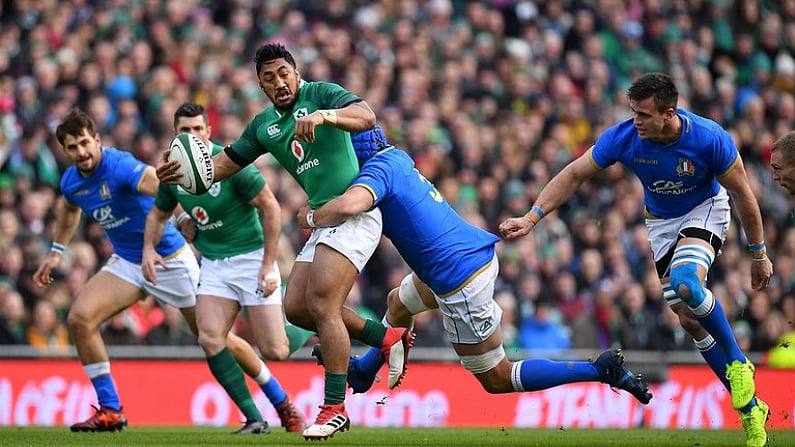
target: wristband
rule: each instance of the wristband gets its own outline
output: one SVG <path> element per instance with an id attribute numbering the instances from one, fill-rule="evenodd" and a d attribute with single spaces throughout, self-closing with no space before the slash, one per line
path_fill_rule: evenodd
<path id="1" fill-rule="evenodd" d="M 65 250 L 65 246 L 59 243 L 55 242 L 53 242 L 51 248 L 51 252 L 54 252 L 59 254 L 63 254 Z"/>
<path id="2" fill-rule="evenodd" d="M 316 226 L 314 222 L 314 214 L 315 210 L 311 210 L 307 212 L 306 217 L 307 223 L 310 228 L 316 228 Z"/>
<path id="3" fill-rule="evenodd" d="M 336 110 L 332 109 L 321 109 L 317 111 L 319 111 L 324 119 L 324 123 L 327 123 L 332 125 L 336 125 L 338 121 Z"/>
<path id="4" fill-rule="evenodd" d="M 527 213 L 526 213 L 524 217 L 531 221 L 534 225 L 538 223 L 544 216 L 544 212 L 537 206 L 533 206 L 531 210 Z"/>
<path id="5" fill-rule="evenodd" d="M 766 247 L 764 240 L 758 244 L 754 245 L 748 244 L 748 248 L 751 252 L 755 252 L 764 250 Z"/>
<path id="6" fill-rule="evenodd" d="M 759 262 L 763 261 L 768 260 L 768 258 L 766 254 L 763 256 L 758 258 L 756 257 L 752 257 L 752 261 Z"/>
<path id="7" fill-rule="evenodd" d="M 183 211 L 176 219 L 176 223 L 178 227 L 180 226 L 183 221 L 190 218 L 190 216 L 187 212 Z"/>

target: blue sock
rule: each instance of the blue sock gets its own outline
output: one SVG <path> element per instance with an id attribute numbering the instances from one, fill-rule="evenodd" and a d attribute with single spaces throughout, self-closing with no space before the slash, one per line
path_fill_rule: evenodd
<path id="1" fill-rule="evenodd" d="M 536 391 L 545 389 L 568 383 L 588 381 L 600 381 L 598 372 L 591 362 L 577 361 L 566 362 L 543 359 L 527 359 L 519 362 L 519 377 L 523 391 Z M 514 369 L 518 366 L 514 364 Z"/>
<path id="2" fill-rule="evenodd" d="M 97 395 L 99 405 L 117 410 L 121 410 L 120 400 L 113 380 L 110 374 L 104 374 L 92 379 L 91 380 Z"/>
<path id="3" fill-rule="evenodd" d="M 379 348 L 372 347 L 362 355 L 356 358 L 352 358 L 348 369 L 355 368 L 361 373 L 365 375 L 374 376 L 376 375 L 385 362 L 384 356 Z"/>
<path id="4" fill-rule="evenodd" d="M 264 384 L 260 385 L 260 387 L 270 402 L 275 406 L 284 401 L 287 397 L 286 393 L 275 376 L 272 376 L 268 382 Z"/>
<path id="5" fill-rule="evenodd" d="M 747 359 L 740 349 L 737 343 L 730 325 L 721 306 L 719 301 L 713 297 L 714 306 L 708 314 L 704 315 L 699 315 L 694 312 L 695 315 L 702 327 L 713 336 L 725 357 L 724 361 L 729 364 L 736 360 L 745 363 Z"/>
<path id="6" fill-rule="evenodd" d="M 724 354 L 711 335 L 709 335 L 701 341 L 694 341 L 700 353 L 714 373 L 721 381 L 726 389 L 726 390 L 730 392 L 730 385 L 728 379 L 726 379 L 726 368 L 728 363 Z"/>

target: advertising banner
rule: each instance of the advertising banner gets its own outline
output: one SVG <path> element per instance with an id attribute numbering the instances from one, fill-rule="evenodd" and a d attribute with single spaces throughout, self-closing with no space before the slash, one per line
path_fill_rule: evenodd
<path id="1" fill-rule="evenodd" d="M 706 366 L 671 366 L 667 382 L 652 385 L 653 401 L 647 406 L 640 405 L 628 392 L 614 392 L 605 384 L 585 382 L 565 385 L 542 391 L 493 395 L 484 392 L 475 378 L 458 364 L 411 363 L 402 385 L 391 392 L 383 381 L 364 394 L 348 394 L 346 407 L 353 424 L 373 427 L 396 426 L 431 427 L 471 426 L 513 427 L 611 428 L 634 427 L 712 429 L 741 428 L 737 413 L 732 410 L 729 394 Z M 112 372 L 120 394 L 124 411 L 131 425 L 191 425 L 238 426 L 243 420 L 242 415 L 210 373 L 205 361 L 119 360 L 112 363 Z M 77 360 L 2 360 L 0 364 L 0 426 L 70 425 L 94 414 L 91 405 L 96 404 L 95 392 Z M 268 362 L 270 369 L 309 421 L 313 420 L 323 399 L 323 369 L 312 362 Z M 776 370 L 759 367 L 756 372 L 757 394 L 770 405 L 771 415 L 768 428 L 793 428 L 795 408 L 795 370 Z M 277 413 L 253 381 L 249 379 L 250 388 L 263 415 L 271 425 L 279 425 Z"/>

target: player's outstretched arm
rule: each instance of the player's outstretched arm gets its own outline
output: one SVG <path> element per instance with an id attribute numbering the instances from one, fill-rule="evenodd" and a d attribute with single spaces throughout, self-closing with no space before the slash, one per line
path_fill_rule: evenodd
<path id="1" fill-rule="evenodd" d="M 751 275 L 751 285 L 753 290 L 760 290 L 767 287 L 773 274 L 772 262 L 768 259 L 765 244 L 763 223 L 757 200 L 750 185 L 741 159 L 730 171 L 717 179 L 732 194 L 734 205 L 737 209 L 740 220 L 747 237 L 753 260 L 750 271 Z"/>
<path id="2" fill-rule="evenodd" d="M 60 263 L 64 247 L 68 244 L 80 222 L 81 213 L 81 209 L 68 203 L 62 196 L 56 207 L 56 218 L 52 249 L 33 275 L 34 283 L 39 287 L 44 287 L 52 283 L 53 279 L 51 275 Z"/>
<path id="3" fill-rule="evenodd" d="M 531 210 L 523 216 L 519 217 L 509 218 L 502 222 L 499 227 L 499 231 L 504 238 L 511 239 L 528 234 L 538 222 L 547 214 L 555 210 L 569 199 L 577 190 L 581 184 L 601 170 L 591 161 L 592 147 L 585 154 L 571 162 L 559 173 L 551 179 L 547 185 L 543 188 Z"/>
<path id="4" fill-rule="evenodd" d="M 304 205 L 297 213 L 298 225 L 305 229 L 320 227 L 329 227 L 337 225 L 341 223 L 348 218 L 366 211 L 373 206 L 374 200 L 372 195 L 369 190 L 361 186 L 355 185 L 350 188 L 342 195 L 326 203 L 316 210 L 312 210 L 308 205 Z"/>

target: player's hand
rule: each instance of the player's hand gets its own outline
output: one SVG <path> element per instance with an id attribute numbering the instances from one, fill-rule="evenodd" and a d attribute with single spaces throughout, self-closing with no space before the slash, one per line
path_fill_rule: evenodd
<path id="1" fill-rule="evenodd" d="M 773 269 L 772 262 L 766 257 L 762 260 L 752 260 L 750 272 L 751 274 L 751 286 L 753 290 L 762 290 L 768 286 L 773 274 Z"/>
<path id="2" fill-rule="evenodd" d="M 308 230 L 313 229 L 309 225 L 306 218 L 307 214 L 312 208 L 308 204 L 304 204 L 298 211 L 296 217 L 298 224 L 302 229 L 306 229 Z"/>
<path id="3" fill-rule="evenodd" d="M 142 264 L 141 266 L 143 275 L 145 279 L 155 285 L 157 284 L 157 276 L 156 265 L 161 265 L 164 269 L 168 268 L 164 259 L 153 249 L 144 248 L 142 255 Z"/>
<path id="4" fill-rule="evenodd" d="M 517 218 L 508 218 L 499 225 L 499 231 L 502 237 L 506 239 L 511 239 L 526 235 L 533 229 L 535 223 L 524 217 L 519 217 Z"/>
<path id="5" fill-rule="evenodd" d="M 322 114 L 318 111 L 315 112 L 297 119 L 296 120 L 295 134 L 294 139 L 300 142 L 304 142 L 313 143 L 315 140 L 315 127 L 321 125 L 325 122 Z"/>
<path id="6" fill-rule="evenodd" d="M 159 181 L 166 184 L 178 184 L 178 180 L 183 174 L 177 172 L 181 165 L 178 160 L 169 161 L 168 159 L 171 149 L 164 150 L 156 168 L 156 174 Z"/>
<path id="7" fill-rule="evenodd" d="M 53 279 L 51 275 L 54 270 L 58 267 L 61 259 L 61 254 L 53 252 L 51 251 L 34 273 L 32 278 L 37 287 L 42 288 L 52 283 Z"/>
<path id="8" fill-rule="evenodd" d="M 189 218 L 185 218 L 178 226 L 178 229 L 185 239 L 189 242 L 193 242 L 197 235 L 197 226 L 194 220 Z"/>
<path id="9" fill-rule="evenodd" d="M 271 295 L 280 285 L 281 279 L 273 264 L 275 263 L 268 261 L 263 261 L 258 274 L 258 283 L 260 286 L 256 292 L 263 298 Z"/>

